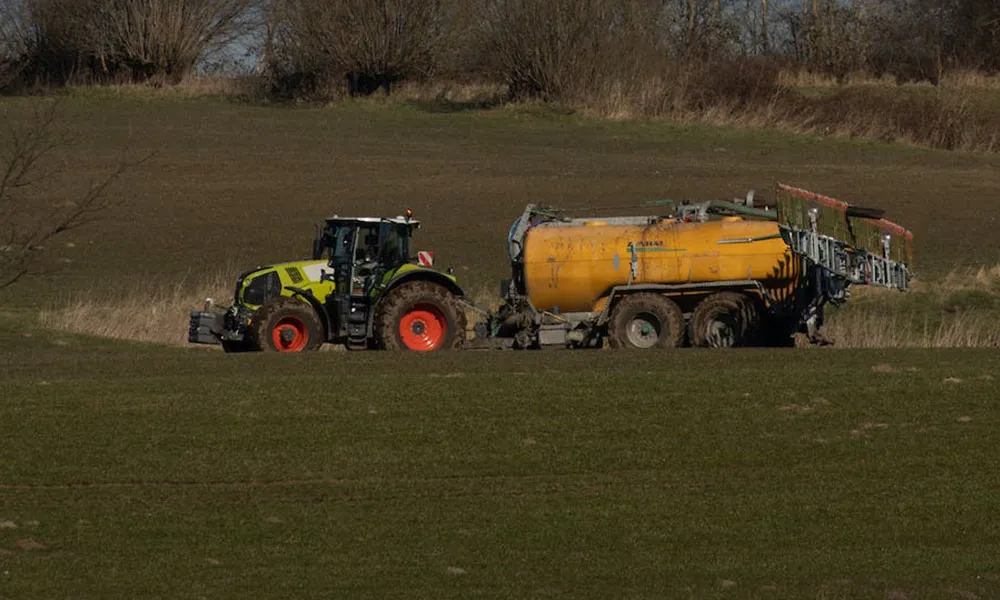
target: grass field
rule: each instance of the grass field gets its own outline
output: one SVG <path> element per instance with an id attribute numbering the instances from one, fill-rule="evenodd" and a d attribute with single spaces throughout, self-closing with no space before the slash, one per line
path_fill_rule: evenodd
<path id="1" fill-rule="evenodd" d="M 629 353 L 625 352 L 469 353 L 393 358 L 380 354 L 242 357 L 71 337 L 24 337 L 7 323 L 0 356 L 12 367 L 0 384 L 4 463 L 0 468 L 0 596 L 12 598 L 95 597 L 453 597 L 988 598 L 1000 593 L 997 462 L 1000 458 L 995 393 L 1000 357 L 986 351 L 821 351 Z"/>
<path id="2" fill-rule="evenodd" d="M 49 248 L 53 271 L 0 294 L 0 598 L 492 597 L 639 598 L 988 598 L 1000 596 L 997 394 L 1000 360 L 995 350 L 833 350 L 636 353 L 601 351 L 516 353 L 465 352 L 426 357 L 323 352 L 307 356 L 242 355 L 80 336 L 39 327 L 38 310 L 78 302 L 131 307 L 122 317 L 186 327 L 182 306 L 175 317 L 141 312 L 165 296 L 194 302 L 209 287 L 225 290 L 242 267 L 309 254 L 313 223 L 330 214 L 396 214 L 411 206 L 422 220 L 421 242 L 473 290 L 492 288 L 507 268 L 502 240 L 527 201 L 570 207 L 607 206 L 619 214 L 650 198 L 727 198 L 784 181 L 883 209 L 917 234 L 917 274 L 933 283 L 953 270 L 1000 264 L 994 211 L 1000 157 L 730 129 L 591 120 L 535 106 L 476 111 L 459 105 L 358 103 L 309 108 L 238 105 L 212 99 L 90 92 L 64 98 L 59 111 L 78 143 L 61 151 L 51 190 L 56 199 L 114 167 L 122 149 L 153 158 L 125 176 L 111 191 L 120 205 L 104 219 Z M 952 305 L 996 312 L 997 277 L 990 275 L 979 288 L 910 296 L 903 306 L 930 323 Z M 7 114 L 25 115 L 34 99 L 4 99 Z"/>

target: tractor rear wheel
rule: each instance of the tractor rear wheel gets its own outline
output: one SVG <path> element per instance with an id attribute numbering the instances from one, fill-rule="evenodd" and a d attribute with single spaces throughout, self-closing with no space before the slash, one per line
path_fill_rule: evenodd
<path id="1" fill-rule="evenodd" d="M 286 297 L 281 297 L 261 307 L 254 316 L 251 331 L 252 342 L 259 350 L 281 352 L 296 352 L 317 350 L 323 343 L 323 330 L 320 320 L 312 307 L 303 301 Z"/>
<path id="2" fill-rule="evenodd" d="M 677 304 L 665 296 L 654 293 L 637 293 L 627 296 L 619 301 L 613 311 L 609 328 L 609 344 L 615 348 L 635 348 L 639 349 L 658 348 L 672 348 L 682 346 L 684 339 L 684 321 L 683 314 Z"/>
<path id="3" fill-rule="evenodd" d="M 391 350 L 433 351 L 460 347 L 466 340 L 466 317 L 452 293 L 442 286 L 428 281 L 417 281 L 403 284 L 389 292 L 379 305 L 375 318 L 375 340 L 377 348 Z"/>
<path id="4" fill-rule="evenodd" d="M 720 292 L 707 297 L 697 305 L 691 318 L 689 329 L 692 345 L 699 347 L 736 347 L 750 344 L 758 328 L 760 317 L 755 303 L 748 295 L 734 292 Z"/>

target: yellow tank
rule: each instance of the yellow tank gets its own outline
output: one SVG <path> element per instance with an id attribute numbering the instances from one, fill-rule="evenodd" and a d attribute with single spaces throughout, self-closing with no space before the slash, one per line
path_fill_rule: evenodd
<path id="1" fill-rule="evenodd" d="M 578 220 L 566 223 L 549 222 L 530 228 L 525 235 L 523 258 L 526 291 L 536 309 L 563 312 L 589 312 L 602 310 L 612 287 L 633 284 L 680 284 L 753 280 L 761 282 L 773 298 L 782 298 L 793 291 L 800 274 L 800 264 L 781 237 L 777 223 L 727 217 L 722 220 L 690 223 L 667 218 L 651 224 L 616 224 L 614 220 Z"/>

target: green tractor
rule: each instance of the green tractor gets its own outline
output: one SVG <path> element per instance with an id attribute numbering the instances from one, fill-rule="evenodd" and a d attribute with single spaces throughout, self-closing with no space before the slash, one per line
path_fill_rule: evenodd
<path id="1" fill-rule="evenodd" d="M 233 305 L 220 312 L 207 300 L 205 310 L 190 313 L 189 342 L 219 344 L 228 352 L 264 351 L 293 352 L 316 350 L 324 343 L 342 344 L 349 349 L 372 349 L 432 351 L 462 346 L 466 337 L 465 294 L 452 275 L 431 269 L 432 258 L 429 252 L 411 253 L 411 237 L 419 225 L 409 210 L 403 218 L 328 218 L 315 239 L 312 260 L 283 263 L 254 269 L 241 275 L 237 282 Z"/>

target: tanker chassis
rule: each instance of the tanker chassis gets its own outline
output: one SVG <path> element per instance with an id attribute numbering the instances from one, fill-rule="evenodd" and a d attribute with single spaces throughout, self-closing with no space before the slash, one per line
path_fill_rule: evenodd
<path id="1" fill-rule="evenodd" d="M 655 206 L 670 207 L 666 216 L 572 218 L 562 212 L 530 204 L 512 225 L 507 240 L 512 277 L 503 283 L 503 302 L 496 311 L 486 311 L 469 302 L 452 274 L 435 270 L 430 252 L 410 253 L 411 234 L 420 225 L 410 216 L 392 218 L 328 219 L 315 242 L 312 260 L 274 265 L 245 272 L 238 281 L 233 305 L 221 312 L 210 305 L 190 315 L 189 342 L 220 343 L 226 351 L 303 351 L 331 342 L 351 349 L 434 350 L 463 347 L 562 348 L 669 348 L 682 346 L 721 347 L 790 344 L 798 331 L 820 343 L 824 306 L 847 301 L 851 285 L 869 285 L 906 291 L 912 277 L 912 233 L 882 218 L 882 213 L 778 183 L 774 208 L 754 207 L 752 193 L 744 201 L 692 203 L 655 202 Z M 468 339 L 467 314 L 479 314 L 472 341 Z"/>

